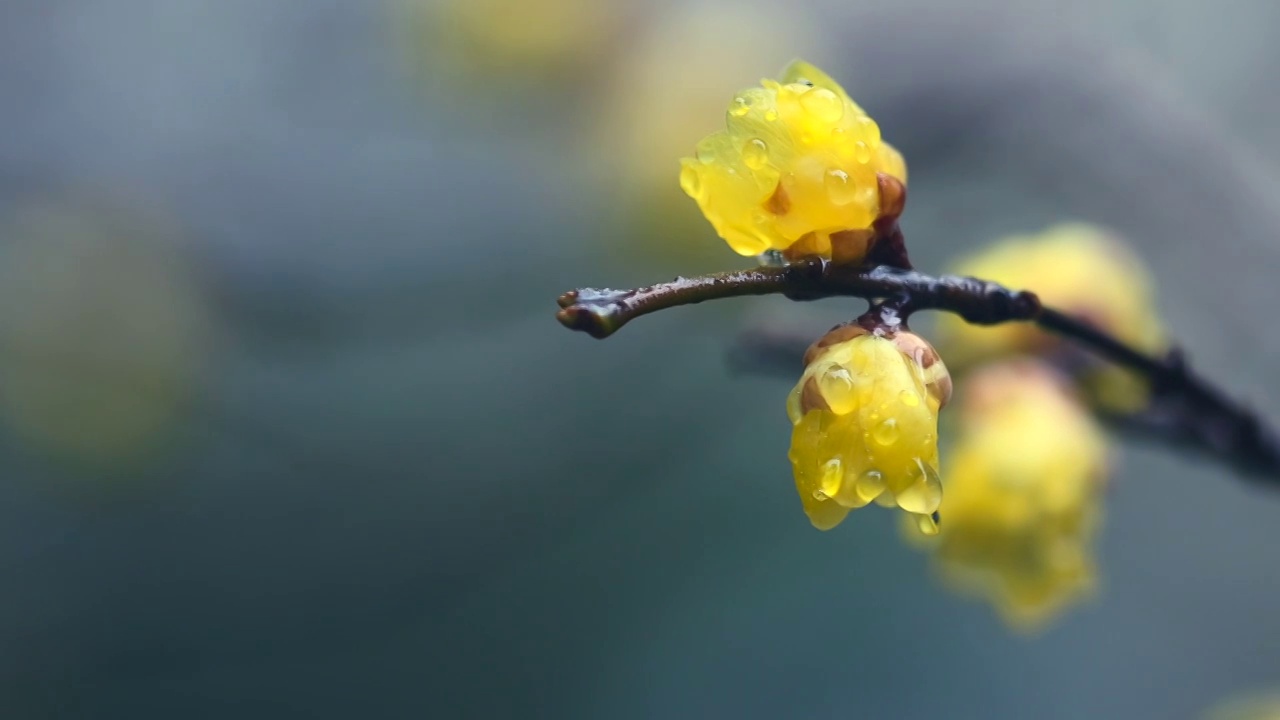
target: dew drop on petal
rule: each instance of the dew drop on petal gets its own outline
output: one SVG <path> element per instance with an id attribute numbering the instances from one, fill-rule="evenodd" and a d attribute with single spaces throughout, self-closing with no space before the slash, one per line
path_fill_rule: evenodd
<path id="1" fill-rule="evenodd" d="M 824 181 L 827 194 L 832 203 L 839 205 L 846 205 L 855 201 L 858 196 L 858 188 L 845 171 L 838 168 L 831 168 L 826 171 Z"/>
<path id="2" fill-rule="evenodd" d="M 941 480 L 936 470 L 930 465 L 916 457 L 917 470 L 913 483 L 903 490 L 897 493 L 897 504 L 906 511 L 919 514 L 930 514 L 937 510 L 941 503 L 943 495 Z"/>
<path id="3" fill-rule="evenodd" d="M 772 122 L 778 120 L 778 113 L 774 109 L 770 109 L 765 111 L 764 116 L 764 120 L 768 122 Z"/>
<path id="4" fill-rule="evenodd" d="M 882 473 L 873 469 L 865 472 L 859 476 L 856 486 L 856 492 L 859 498 L 865 502 L 869 502 L 877 498 L 883 493 L 885 486 Z"/>
<path id="5" fill-rule="evenodd" d="M 871 158 L 871 152 L 867 144 L 861 141 L 856 141 L 854 144 L 854 159 L 860 164 L 867 164 Z"/>
<path id="6" fill-rule="evenodd" d="M 858 118 L 856 122 L 859 132 L 866 140 L 867 145 L 873 147 L 881 144 L 881 134 L 877 123 L 872 119 L 864 115 Z"/>
<path id="7" fill-rule="evenodd" d="M 938 534 L 940 530 L 937 513 L 930 514 L 915 514 L 917 529 L 924 535 L 933 536 Z"/>
<path id="8" fill-rule="evenodd" d="M 768 161 L 768 148 L 765 142 L 758 138 L 753 138 L 744 144 L 741 151 L 743 162 L 749 169 L 758 170 L 765 167 Z"/>
<path id="9" fill-rule="evenodd" d="M 737 96 L 734 100 L 729 110 L 729 114 L 735 117 L 742 117 L 748 114 L 750 110 L 750 100 L 742 96 Z"/>
<path id="10" fill-rule="evenodd" d="M 876 443 L 885 446 L 893 445 L 898 440 L 900 433 L 896 419 L 890 418 L 879 423 L 875 428 L 873 432 L 873 438 Z"/>
<path id="11" fill-rule="evenodd" d="M 859 188 L 857 201 L 864 206 L 870 206 L 878 202 L 878 188 L 868 186 L 860 189 Z"/>
<path id="12" fill-rule="evenodd" d="M 854 391 L 854 381 L 848 369 L 841 366 L 833 366 L 818 376 L 818 387 L 823 398 L 834 413 L 838 415 L 844 415 L 853 411 L 857 403 Z"/>
<path id="13" fill-rule="evenodd" d="M 798 385 L 788 396 L 786 406 L 788 416 L 793 425 L 798 424 L 804 416 L 801 405 L 801 394 L 802 388 Z"/>
<path id="14" fill-rule="evenodd" d="M 915 407 L 919 405 L 920 401 L 920 397 L 915 391 L 909 390 L 904 390 L 899 393 L 899 398 L 902 403 L 903 404 L 909 407 Z"/>
<path id="15" fill-rule="evenodd" d="M 800 95 L 800 103 L 803 109 L 814 118 L 824 123 L 834 123 L 840 120 L 844 114 L 844 101 L 832 91 L 825 88 L 815 88 Z"/>
<path id="16" fill-rule="evenodd" d="M 815 497 L 820 493 L 827 497 L 833 497 L 839 493 L 843 477 L 843 465 L 839 458 L 833 458 L 825 463 L 822 467 L 819 490 L 815 491 Z"/>

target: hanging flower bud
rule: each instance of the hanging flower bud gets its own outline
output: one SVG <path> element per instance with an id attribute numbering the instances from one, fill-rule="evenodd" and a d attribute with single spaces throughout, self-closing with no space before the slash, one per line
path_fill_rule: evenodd
<path id="1" fill-rule="evenodd" d="M 956 410 L 961 431 L 957 443 L 949 449 L 947 466 L 948 488 L 941 510 L 946 520 L 934 546 L 935 560 L 945 579 L 962 592 L 988 599 L 1013 627 L 1032 630 L 1087 594 L 1094 585 L 1092 543 L 1099 516 L 1107 456 L 1105 437 L 1090 414 L 1075 397 L 1067 380 L 1039 361 L 1021 360 L 988 366 L 965 380 L 965 391 Z"/>
<path id="2" fill-rule="evenodd" d="M 806 354 L 804 374 L 788 399 L 788 413 L 794 427 L 789 455 L 802 504 L 814 526 L 825 531 L 840 523 L 850 510 L 875 502 L 888 507 L 898 506 L 912 514 L 923 532 L 936 532 L 936 512 L 942 499 L 942 486 L 938 472 L 937 415 L 951 393 L 951 382 L 945 366 L 928 342 L 908 331 L 873 333 L 857 325 L 840 326 L 814 344 Z"/>
<path id="3" fill-rule="evenodd" d="M 1159 353 L 1168 344 L 1155 305 L 1150 275 L 1136 256 L 1117 237 L 1095 226 L 1076 223 L 1053 226 L 1037 235 L 1009 237 L 957 264 L 955 273 L 988 279 L 1016 289 L 1033 290 L 1045 305 L 1085 320 L 1139 350 Z M 1147 392 L 1143 381 L 1122 368 L 1094 361 L 1057 338 L 1024 323 L 1008 323 L 995 326 L 971 325 L 956 317 L 942 317 L 938 324 L 939 342 L 957 370 L 995 357 L 1033 353 L 1068 361 L 1095 403 L 1114 411 L 1135 410 L 1145 404 Z"/>
<path id="4" fill-rule="evenodd" d="M 807 62 L 796 61 L 785 70 L 781 81 L 762 80 L 762 87 L 744 90 L 729 104 L 726 129 L 705 137 L 696 147 L 696 157 L 682 159 L 681 186 L 698 204 L 719 235 L 739 254 L 753 256 L 769 250 L 819 255 L 842 262 L 862 262 L 874 233 L 869 229 L 882 211 L 900 211 L 900 186 L 882 207 L 880 172 L 905 184 L 907 171 L 901 155 L 880 137 L 880 129 L 834 80 Z"/>

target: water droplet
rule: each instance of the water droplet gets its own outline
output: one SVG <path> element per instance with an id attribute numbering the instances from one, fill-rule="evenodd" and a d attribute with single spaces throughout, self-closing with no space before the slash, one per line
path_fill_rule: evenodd
<path id="1" fill-rule="evenodd" d="M 778 113 L 774 109 L 770 109 L 765 111 L 764 116 L 764 120 L 768 122 L 772 122 L 778 120 Z"/>
<path id="2" fill-rule="evenodd" d="M 681 169 L 680 180 L 681 187 L 686 194 L 696 199 L 700 196 L 701 188 L 701 180 L 699 172 L 692 165 L 686 165 Z"/>
<path id="3" fill-rule="evenodd" d="M 920 401 L 920 397 L 915 391 L 909 390 L 902 390 L 899 395 L 900 401 L 905 405 L 909 407 L 915 407 L 919 405 Z"/>
<path id="4" fill-rule="evenodd" d="M 814 118 L 824 123 L 834 123 L 840 120 L 844 114 L 844 101 L 832 91 L 825 88 L 814 88 L 800 95 L 800 103 L 803 109 Z"/>
<path id="5" fill-rule="evenodd" d="M 859 190 L 857 199 L 856 201 L 861 205 L 869 207 L 873 207 L 878 204 L 879 200 L 878 193 L 878 189 L 874 187 L 864 187 Z"/>
<path id="6" fill-rule="evenodd" d="M 844 170 L 837 168 L 831 168 L 825 174 L 825 186 L 828 197 L 835 205 L 846 205 L 855 201 L 859 189 Z"/>
<path id="7" fill-rule="evenodd" d="M 865 138 L 866 144 L 870 147 L 877 147 L 881 142 L 881 133 L 877 123 L 872 119 L 864 115 L 858 118 L 856 122 L 858 129 L 860 135 Z"/>
<path id="8" fill-rule="evenodd" d="M 865 472 L 858 478 L 856 486 L 856 492 L 859 498 L 865 502 L 869 502 L 877 498 L 883 493 L 885 486 L 882 473 L 873 469 Z"/>
<path id="9" fill-rule="evenodd" d="M 793 425 L 798 424 L 803 417 L 801 405 L 801 388 L 797 387 L 787 396 L 786 408 L 788 416 Z"/>
<path id="10" fill-rule="evenodd" d="M 892 508 L 897 506 L 897 502 L 892 492 L 884 492 L 875 498 L 876 504 L 882 507 Z"/>
<path id="11" fill-rule="evenodd" d="M 820 482 L 820 486 L 817 492 L 821 492 L 827 497 L 833 497 L 839 493 L 843 478 L 843 465 L 839 458 L 833 458 L 825 463 L 822 467 Z"/>
<path id="12" fill-rule="evenodd" d="M 937 510 L 942 501 L 943 491 L 940 478 L 936 470 L 916 457 L 917 472 L 913 483 L 905 489 L 897 493 L 897 502 L 900 507 L 912 513 L 929 514 Z"/>
<path id="13" fill-rule="evenodd" d="M 847 368 L 835 364 L 818 376 L 818 390 L 833 412 L 838 415 L 844 415 L 853 411 L 857 404 L 854 388 L 854 379 Z"/>
<path id="14" fill-rule="evenodd" d="M 871 153 L 870 149 L 865 142 L 859 141 L 854 142 L 854 157 L 859 164 L 867 164 L 871 158 Z"/>
<path id="15" fill-rule="evenodd" d="M 933 536 L 938 534 L 940 530 L 937 513 L 936 512 L 931 515 L 927 514 L 918 514 L 915 516 L 918 530 L 924 535 Z"/>
<path id="16" fill-rule="evenodd" d="M 742 117 L 748 114 L 750 110 L 751 100 L 743 96 L 739 96 L 734 98 L 728 113 L 734 117 Z"/>
<path id="17" fill-rule="evenodd" d="M 898 440 L 900 433 L 896 419 L 890 418 L 879 423 L 875 428 L 873 432 L 873 438 L 878 444 L 886 446 L 892 445 Z"/>
<path id="18" fill-rule="evenodd" d="M 763 252 L 757 255 L 757 261 L 761 266 L 770 267 L 781 267 L 787 264 L 786 258 L 780 251 L 771 249 Z M 758 223 L 762 223 L 769 219 L 765 216 L 761 215 L 755 218 Z"/>
<path id="19" fill-rule="evenodd" d="M 764 167 L 767 163 L 769 158 L 768 153 L 768 148 L 765 142 L 758 138 L 753 138 L 745 143 L 742 148 L 742 155 L 743 163 L 749 168 L 753 170 L 758 170 Z"/>
<path id="20" fill-rule="evenodd" d="M 815 489 L 812 493 L 812 497 L 816 500 L 822 502 L 828 500 L 829 498 L 823 491 L 819 489 Z"/>

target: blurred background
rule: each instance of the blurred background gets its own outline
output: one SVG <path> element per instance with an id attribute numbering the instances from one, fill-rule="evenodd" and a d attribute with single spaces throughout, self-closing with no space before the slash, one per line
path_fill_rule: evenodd
<path id="1" fill-rule="evenodd" d="M 719 124 L 732 93 L 802 56 L 837 76 L 909 160 L 912 192 L 903 224 L 917 265 L 933 270 L 994 237 L 1076 218 L 1109 225 L 1129 237 L 1154 272 L 1167 324 L 1206 373 L 1279 419 L 1273 273 L 1280 263 L 1279 5 L 1269 0 L 876 1 L 374 0 L 6 0 L 0 11 L 0 591 L 0 715 L 6 718 L 436 717 L 673 718 L 1195 718 L 1223 698 L 1280 685 L 1280 495 L 1159 447 L 1125 445 L 1116 465 L 1099 552 L 1101 591 L 1034 639 L 1010 633 L 987 606 L 947 594 L 886 512 L 863 511 L 829 534 L 813 530 L 800 510 L 787 461 L 786 379 L 731 376 L 724 351 L 740 325 L 761 313 L 822 329 L 861 310 L 845 301 L 797 308 L 778 298 L 729 301 L 647 317 L 605 343 L 564 331 L 553 318 L 555 296 L 577 285 L 637 285 L 681 273 L 742 266 L 677 189 L 677 158 Z"/>

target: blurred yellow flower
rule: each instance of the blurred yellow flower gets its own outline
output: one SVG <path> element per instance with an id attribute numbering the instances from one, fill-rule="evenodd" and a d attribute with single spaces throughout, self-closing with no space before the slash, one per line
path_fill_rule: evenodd
<path id="1" fill-rule="evenodd" d="M 1273 693 L 1268 694 L 1231 698 L 1216 705 L 1205 714 L 1205 720 L 1280 720 L 1280 693 Z"/>
<path id="2" fill-rule="evenodd" d="M 1156 309 L 1152 282 L 1146 269 L 1119 239 L 1099 227 L 1076 223 L 1055 225 L 1036 235 L 1008 237 L 955 265 L 954 273 L 992 280 L 1014 288 L 1032 290 L 1047 305 L 1084 319 L 1142 351 L 1161 352 L 1166 346 L 1165 333 Z M 1068 348 L 1059 339 L 1022 322 L 991 326 L 971 325 L 952 315 L 939 319 L 938 340 L 956 369 L 1001 356 L 1023 353 L 1054 354 Z M 1139 409 L 1148 396 L 1143 381 L 1121 367 L 1084 360 L 1081 376 L 1092 400 L 1109 409 L 1120 411 Z"/>
<path id="3" fill-rule="evenodd" d="M 180 230 L 156 215 L 76 196 L 42 198 L 22 203 L 0 228 L 0 411 L 0 422 L 27 445 L 57 459 L 95 471 L 131 468 L 171 446 L 170 437 L 188 408 L 211 348 L 211 311 L 182 255 Z"/>
<path id="4" fill-rule="evenodd" d="M 626 4 L 615 0 L 399 0 L 401 7 L 396 19 L 408 33 L 409 49 L 418 64 L 429 70 L 440 71 L 441 64 L 470 71 L 515 77 L 576 72 L 589 67 L 609 49 L 616 31 L 621 26 Z"/>
<path id="5" fill-rule="evenodd" d="M 947 495 L 941 509 L 945 522 L 932 545 L 936 564 L 946 580 L 964 594 L 987 598 L 1013 627 L 1033 631 L 1094 587 L 1092 544 L 1098 522 L 1108 454 L 1104 436 L 1089 413 L 1073 396 L 1067 380 L 1037 361 L 1016 360 L 985 367 L 967 379 L 955 413 L 961 434 L 948 452 Z"/>
<path id="6" fill-rule="evenodd" d="M 938 413 L 952 390 L 946 368 L 930 345 L 914 333 L 873 334 L 855 324 L 837 328 L 813 345 L 806 354 L 804 374 L 788 399 L 788 413 L 794 427 L 789 455 L 802 505 L 814 526 L 825 531 L 839 524 L 850 510 L 875 502 L 888 507 L 897 506 L 912 514 L 921 532 L 936 532 L 935 514 L 943 497 L 938 471 L 937 428 Z"/>
<path id="7" fill-rule="evenodd" d="M 696 156 L 681 160 L 680 186 L 696 202 L 717 232 L 738 253 L 751 256 L 770 250 L 831 257 L 841 262 L 860 262 L 866 254 L 871 225 L 880 212 L 879 171 L 906 181 L 906 167 L 901 155 L 881 139 L 879 127 L 832 78 L 806 62 L 796 61 L 786 68 L 780 81 L 764 79 L 760 87 L 742 90 L 728 106 L 725 129 L 707 136 L 697 145 Z"/>

